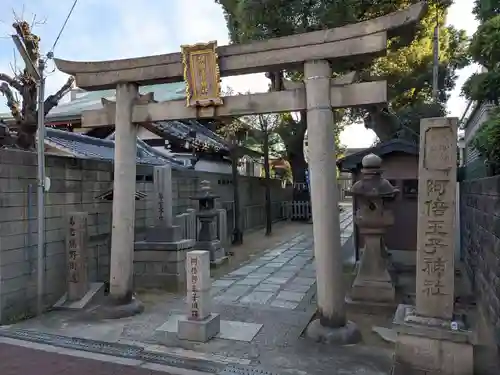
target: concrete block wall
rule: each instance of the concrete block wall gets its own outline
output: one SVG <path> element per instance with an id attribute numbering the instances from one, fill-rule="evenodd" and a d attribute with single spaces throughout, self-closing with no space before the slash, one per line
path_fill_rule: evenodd
<path id="1" fill-rule="evenodd" d="M 461 255 L 474 293 L 477 297 L 477 301 L 481 314 L 485 319 L 490 331 L 500 333 L 500 176 L 490 177 L 464 181 L 460 183 L 460 231 Z"/>
<path id="2" fill-rule="evenodd" d="M 112 190 L 113 165 L 105 161 L 89 160 L 47 155 L 47 175 L 51 180 L 50 190 L 46 195 L 46 237 L 45 260 L 46 277 L 44 301 L 47 307 L 56 302 L 66 290 L 66 252 L 65 243 L 67 214 L 73 211 L 88 211 L 89 281 L 105 281 L 109 279 L 110 243 L 112 200 L 97 199 L 102 195 Z M 32 314 L 36 308 L 37 257 L 36 154 L 24 151 L 0 149 L 0 323 L 15 321 Z M 196 203 L 188 198 L 196 193 L 202 180 L 209 180 L 215 192 L 221 197 L 220 202 L 232 203 L 233 195 L 231 178 L 227 175 L 189 171 L 173 171 L 173 198 L 174 214 L 185 212 L 187 208 L 194 208 Z M 147 226 L 154 225 L 154 211 L 152 195 L 152 166 L 137 166 L 137 191 L 147 194 L 145 199 L 136 200 L 136 232 L 139 237 Z M 242 177 L 240 195 L 244 211 L 246 207 L 264 205 L 264 190 L 262 178 Z M 279 181 L 273 181 L 272 196 L 275 202 L 291 199 L 289 191 L 281 188 Z M 253 226 L 264 225 L 253 219 Z M 229 234 L 232 221 L 228 219 Z M 228 218 L 233 214 L 228 211 Z"/>

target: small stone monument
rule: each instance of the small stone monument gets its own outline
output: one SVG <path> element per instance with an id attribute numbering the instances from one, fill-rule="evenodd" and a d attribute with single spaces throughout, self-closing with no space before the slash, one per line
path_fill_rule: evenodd
<path id="1" fill-rule="evenodd" d="M 186 247 L 185 240 L 182 240 L 182 232 L 180 227 L 173 225 L 173 212 L 172 208 L 173 204 L 172 193 L 172 169 L 170 164 L 160 166 L 155 166 L 153 171 L 154 201 L 154 207 L 156 211 L 155 216 L 155 223 L 153 227 L 147 229 L 146 242 L 155 243 L 162 243 L 165 248 L 172 249 L 181 249 Z"/>
<path id="2" fill-rule="evenodd" d="M 356 277 L 352 286 L 351 296 L 354 301 L 385 302 L 395 302 L 395 289 L 388 271 L 386 259 L 384 259 L 383 252 L 385 251 L 383 237 L 387 227 L 391 226 L 394 221 L 392 212 L 385 207 L 385 203 L 393 199 L 400 192 L 390 184 L 388 180 L 382 178 L 381 158 L 374 154 L 369 154 L 362 159 L 362 179 L 356 182 L 351 189 L 351 193 L 360 204 L 355 216 L 355 221 L 364 242 L 364 246 L 361 260 Z"/>
<path id="3" fill-rule="evenodd" d="M 154 167 L 153 183 L 154 189 L 155 224 L 147 230 L 145 239 L 141 241 L 136 241 L 134 245 L 134 281 L 137 286 L 145 288 L 164 288 L 176 290 L 184 288 L 185 272 L 184 262 L 187 251 L 193 248 L 195 242 L 194 238 L 183 239 L 183 228 L 173 224 L 172 201 L 172 171 L 170 165 Z"/>
<path id="4" fill-rule="evenodd" d="M 429 118 L 421 120 L 420 135 L 418 213 L 416 306 L 399 305 L 394 318 L 393 324 L 398 333 L 395 354 L 394 375 L 421 373 L 432 375 L 469 375 L 473 373 L 473 349 L 470 332 L 454 313 L 454 275 L 455 219 L 457 172 L 457 118 Z"/>
<path id="5" fill-rule="evenodd" d="M 186 317 L 181 318 L 178 322 L 178 337 L 183 340 L 187 340 L 201 342 L 205 342 L 217 335 L 220 331 L 220 315 L 211 313 L 211 301 L 210 290 L 211 286 L 210 273 L 210 253 L 207 251 L 196 250 L 188 252 L 186 260 L 187 286 L 187 296 L 188 312 Z"/>
<path id="6" fill-rule="evenodd" d="M 227 259 L 225 252 L 221 245 L 221 241 L 217 237 L 214 229 L 216 228 L 215 222 L 218 212 L 215 208 L 215 200 L 219 196 L 212 194 L 209 181 L 205 180 L 201 182 L 201 193 L 198 195 L 190 198 L 198 201 L 198 211 L 196 215 L 200 222 L 200 226 L 195 247 L 196 249 L 209 251 L 210 255 L 210 263 L 213 265 L 218 265 Z"/>
<path id="7" fill-rule="evenodd" d="M 98 295 L 103 295 L 104 287 L 104 283 L 90 283 L 88 279 L 88 246 L 87 248 L 88 236 L 87 228 L 88 220 L 88 214 L 85 212 L 73 212 L 68 214 L 67 223 L 66 248 L 67 248 L 67 293 L 56 302 L 54 308 L 71 309 L 81 309 L 85 307 Z"/>

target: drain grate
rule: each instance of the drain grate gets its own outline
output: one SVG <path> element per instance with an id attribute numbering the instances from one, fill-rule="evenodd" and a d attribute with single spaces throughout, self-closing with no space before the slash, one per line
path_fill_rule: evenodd
<path id="1" fill-rule="evenodd" d="M 64 348 L 81 350 L 90 352 L 99 353 L 129 358 L 135 358 L 142 349 L 134 346 L 122 344 L 115 344 L 92 340 L 87 339 L 77 338 L 45 333 L 36 331 L 19 329 L 8 329 L 6 330 L 0 330 L 0 336 L 43 344 L 46 344 Z"/>
<path id="2" fill-rule="evenodd" d="M 203 360 L 190 359 L 186 359 L 165 354 L 161 353 L 156 353 L 144 351 L 139 354 L 137 359 L 142 361 L 165 365 L 197 371 L 216 374 L 220 373 L 226 366 L 225 364 L 219 364 L 214 362 Z"/>
<path id="3" fill-rule="evenodd" d="M 225 369 L 218 373 L 218 375 L 277 375 L 279 374 L 269 372 L 258 367 L 246 366 L 238 366 L 228 365 Z"/>

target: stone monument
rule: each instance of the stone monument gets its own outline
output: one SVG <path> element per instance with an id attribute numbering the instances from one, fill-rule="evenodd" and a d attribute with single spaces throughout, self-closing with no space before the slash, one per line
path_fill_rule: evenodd
<path id="1" fill-rule="evenodd" d="M 215 221 L 218 212 L 215 208 L 215 200 L 219 196 L 212 194 L 212 193 L 209 181 L 201 181 L 200 194 L 190 198 L 198 201 L 198 211 L 196 215 L 200 222 L 200 226 L 195 247 L 196 249 L 209 251 L 210 255 L 210 261 L 211 265 L 218 265 L 227 259 L 225 252 L 221 245 L 221 241 L 217 237 L 215 231 L 216 226 Z"/>
<path id="2" fill-rule="evenodd" d="M 104 294 L 104 284 L 98 282 L 90 283 L 88 277 L 88 233 L 87 228 L 88 220 L 88 216 L 87 212 L 73 212 L 68 214 L 67 221 L 66 248 L 67 248 L 67 293 L 60 298 L 54 306 L 55 308 L 66 309 L 83 309 L 95 298 Z"/>
<path id="3" fill-rule="evenodd" d="M 187 340 L 201 342 L 205 342 L 217 335 L 220 331 L 220 315 L 211 313 L 211 301 L 210 290 L 211 286 L 210 273 L 210 253 L 207 251 L 196 250 L 188 252 L 186 261 L 187 285 L 187 297 L 188 311 L 187 316 L 178 321 L 178 337 L 183 340 Z"/>
<path id="4" fill-rule="evenodd" d="M 170 165 L 154 166 L 153 184 L 154 188 L 155 225 L 147 230 L 145 240 L 135 242 L 134 261 L 134 281 L 137 286 L 145 287 L 174 288 L 183 287 L 185 278 L 185 269 L 184 264 L 186 252 L 194 246 L 195 242 L 194 238 L 190 239 L 183 239 L 181 226 L 173 225 L 172 200 L 172 170 Z"/>
<path id="5" fill-rule="evenodd" d="M 351 189 L 351 193 L 359 203 L 359 207 L 355 215 L 355 220 L 364 243 L 361 260 L 356 277 L 352 285 L 351 296 L 354 301 L 379 302 L 395 302 L 395 289 L 387 268 L 387 263 L 383 256 L 384 248 L 383 236 L 387 227 L 393 225 L 394 219 L 391 211 L 385 207 L 385 202 L 392 200 L 399 191 L 390 184 L 388 180 L 382 178 L 381 158 L 373 154 L 369 154 L 362 159 L 362 179 L 356 182 Z"/>
<path id="6" fill-rule="evenodd" d="M 471 333 L 454 314 L 454 275 L 455 217 L 457 173 L 457 118 L 430 118 L 421 120 L 419 168 L 417 266 L 416 306 L 399 305 L 394 320 L 395 328 L 398 332 L 393 375 L 410 374 L 419 371 L 428 375 L 468 375 L 473 373 L 473 348 L 471 342 Z"/>

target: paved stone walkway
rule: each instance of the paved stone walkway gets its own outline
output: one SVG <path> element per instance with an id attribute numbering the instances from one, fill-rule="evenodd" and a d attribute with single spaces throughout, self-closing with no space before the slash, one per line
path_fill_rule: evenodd
<path id="1" fill-rule="evenodd" d="M 276 374 L 319 375 L 350 374 L 387 375 L 392 361 L 392 350 L 362 345 L 346 347 L 335 347 L 312 343 L 301 336 L 317 308 L 312 302 L 315 292 L 315 273 L 310 226 L 306 225 L 295 237 L 275 246 L 226 275 L 213 281 L 213 311 L 221 316 L 221 334 L 207 343 L 197 343 L 180 340 L 176 336 L 175 318 L 186 313 L 185 297 L 171 294 L 146 294 L 138 296 L 147 305 L 144 313 L 133 317 L 111 321 L 88 322 L 79 320 L 74 314 L 57 311 L 17 324 L 13 328 L 28 330 L 50 336 L 55 343 L 65 337 L 92 340 L 99 343 L 105 342 L 114 351 L 123 351 L 123 345 L 144 348 L 149 356 L 164 355 L 190 361 L 237 364 L 242 366 L 259 367 Z M 354 248 L 347 242 L 352 234 L 352 210 L 348 207 L 340 216 L 341 221 L 344 262 L 352 262 Z M 50 337 L 37 342 L 50 342 Z"/>
<path id="2" fill-rule="evenodd" d="M 251 305 L 256 308 L 262 306 L 289 309 L 296 309 L 311 291 L 316 281 L 315 274 L 315 265 L 313 261 L 313 238 L 302 233 L 272 249 L 265 251 L 262 256 L 221 278 L 212 282 L 212 293 L 215 303 L 235 305 Z M 347 208 L 340 214 L 341 230 L 341 240 L 343 246 L 352 234 L 352 208 Z M 345 254 L 344 257 L 347 262 L 353 254 Z"/>

